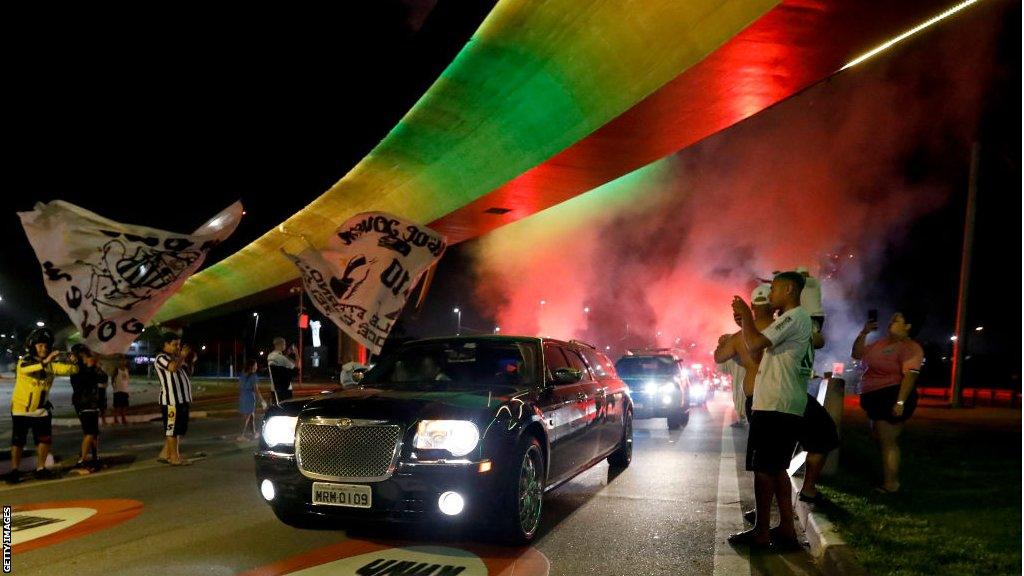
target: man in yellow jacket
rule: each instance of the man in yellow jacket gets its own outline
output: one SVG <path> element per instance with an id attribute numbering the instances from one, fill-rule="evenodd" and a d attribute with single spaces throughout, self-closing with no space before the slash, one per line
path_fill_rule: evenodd
<path id="1" fill-rule="evenodd" d="M 37 460 L 36 477 L 42 479 L 52 478 L 53 474 L 44 467 L 52 440 L 51 406 L 47 398 L 55 376 L 70 376 L 78 371 L 77 363 L 58 361 L 59 352 L 52 350 L 54 339 L 51 331 L 42 327 L 31 333 L 26 341 L 27 353 L 18 360 L 15 385 L 12 396 L 11 411 L 13 428 L 12 432 L 11 469 L 6 478 L 7 483 L 20 483 L 20 462 L 29 431 L 31 430 L 37 447 Z"/>

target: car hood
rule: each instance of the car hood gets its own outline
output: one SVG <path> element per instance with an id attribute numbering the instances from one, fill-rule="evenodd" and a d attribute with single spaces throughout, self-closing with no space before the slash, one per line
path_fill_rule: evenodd
<path id="1" fill-rule="evenodd" d="M 487 424 L 500 407 L 514 397 L 526 393 L 528 389 L 509 387 L 471 388 L 439 391 L 409 390 L 367 387 L 342 391 L 322 396 L 306 404 L 301 413 L 302 418 L 320 417 L 383 420 L 410 425 L 421 419 L 461 419 Z"/>

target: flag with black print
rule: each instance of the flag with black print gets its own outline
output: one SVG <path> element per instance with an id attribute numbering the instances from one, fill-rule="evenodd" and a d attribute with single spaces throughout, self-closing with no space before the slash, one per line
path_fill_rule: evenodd
<path id="1" fill-rule="evenodd" d="M 40 263 L 47 292 L 65 311 L 89 347 L 104 354 L 122 353 L 128 347 L 158 310 L 202 264 L 209 251 L 233 232 L 242 216 L 242 205 L 238 201 L 216 215 L 191 234 L 180 234 L 141 226 L 119 223 L 69 203 L 58 200 L 47 203 L 38 203 L 32 211 L 18 213 L 27 236 Z"/>
<path id="2" fill-rule="evenodd" d="M 355 215 L 337 229 L 323 251 L 311 247 L 296 255 L 285 253 L 299 269 L 305 289 L 317 309 L 374 354 L 378 354 L 421 275 L 441 257 L 446 247 L 445 237 L 434 230 L 387 213 L 369 212 Z"/>

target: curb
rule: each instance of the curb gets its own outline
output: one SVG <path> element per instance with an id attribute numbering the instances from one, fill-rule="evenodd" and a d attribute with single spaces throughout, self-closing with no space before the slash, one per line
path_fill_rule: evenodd
<path id="1" fill-rule="evenodd" d="M 162 421 L 162 413 L 152 413 L 150 414 L 144 414 L 126 415 L 126 420 L 130 423 L 146 423 L 154 421 Z M 72 418 L 52 418 L 51 422 L 53 426 L 66 427 L 76 427 L 80 426 L 80 422 L 76 416 Z M 196 411 L 189 414 L 189 419 L 202 418 L 207 418 L 211 412 L 205 411 Z"/>
<path id="2" fill-rule="evenodd" d="M 846 543 L 833 524 L 823 513 L 814 511 L 805 503 L 799 501 L 798 492 L 794 484 L 793 495 L 793 500 L 799 521 L 803 525 L 810 547 L 812 556 L 816 559 L 825 574 L 831 576 L 868 576 L 869 574 L 856 558 L 853 547 Z"/>

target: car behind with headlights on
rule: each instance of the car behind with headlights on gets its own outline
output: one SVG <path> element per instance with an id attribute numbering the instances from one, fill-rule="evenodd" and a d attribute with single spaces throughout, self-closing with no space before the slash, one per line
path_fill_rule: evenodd
<path id="1" fill-rule="evenodd" d="M 686 424 L 689 417 L 689 410 L 691 405 L 703 403 L 706 394 L 699 385 L 691 383 L 687 369 L 683 367 L 678 357 L 668 352 L 650 351 L 643 351 L 629 354 L 617 360 L 615 367 L 619 376 L 629 387 L 634 406 L 634 417 L 638 419 L 657 418 L 666 418 L 669 429 L 677 429 Z"/>
<path id="2" fill-rule="evenodd" d="M 356 388 L 284 403 L 268 410 L 256 459 L 257 482 L 264 498 L 282 521 L 295 526 L 329 523 L 341 528 L 369 521 L 456 524 L 474 523 L 496 530 L 503 541 L 519 544 L 532 540 L 539 524 L 545 493 L 605 458 L 615 467 L 629 466 L 632 453 L 632 404 L 625 385 L 616 375 L 612 363 L 593 347 L 581 343 L 524 337 L 489 336 L 427 339 L 408 343 L 373 366 Z"/>

